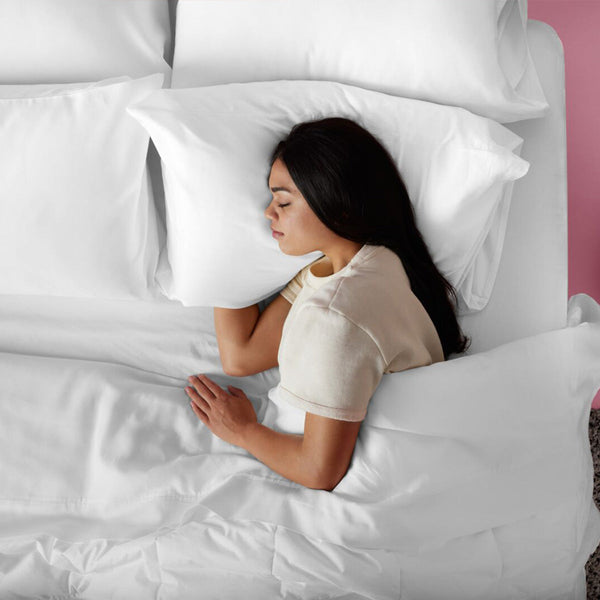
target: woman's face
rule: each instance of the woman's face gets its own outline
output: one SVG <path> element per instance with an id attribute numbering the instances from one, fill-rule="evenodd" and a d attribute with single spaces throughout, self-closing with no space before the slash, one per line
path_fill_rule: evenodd
<path id="1" fill-rule="evenodd" d="M 303 255 L 316 250 L 321 250 L 329 245 L 338 236 L 320 221 L 295 185 L 285 165 L 281 159 L 276 159 L 272 166 L 269 178 L 269 186 L 273 195 L 273 199 L 265 211 L 265 216 L 271 220 L 271 229 L 281 233 L 275 236 L 279 244 L 279 248 L 287 255 Z"/>

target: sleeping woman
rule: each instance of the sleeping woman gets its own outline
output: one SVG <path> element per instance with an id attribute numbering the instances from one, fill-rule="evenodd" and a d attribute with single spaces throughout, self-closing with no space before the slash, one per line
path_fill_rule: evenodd
<path id="1" fill-rule="evenodd" d="M 278 402 L 302 411 L 304 423 L 301 434 L 278 431 L 258 421 L 253 406 L 242 390 L 228 385 L 228 392 L 204 375 L 191 376 L 186 390 L 195 414 L 216 436 L 249 452 L 275 472 L 306 487 L 332 491 L 347 472 L 367 406 L 383 375 L 434 363 L 466 350 L 470 341 L 462 333 L 455 314 L 456 291 L 437 269 L 415 223 L 412 206 L 403 182 L 389 153 L 372 134 L 353 121 L 342 118 L 330 118 L 297 124 L 272 152 L 268 185 L 273 196 L 265 212 L 282 253 L 298 257 L 318 250 L 324 255 L 301 270 L 261 313 L 257 304 L 241 309 L 214 308 L 215 326 L 223 371 L 238 378 L 279 366 Z"/>

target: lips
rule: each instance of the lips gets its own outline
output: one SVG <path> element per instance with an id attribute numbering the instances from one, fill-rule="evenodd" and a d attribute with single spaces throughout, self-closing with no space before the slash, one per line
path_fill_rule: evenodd
<path id="1" fill-rule="evenodd" d="M 275 233 L 283 235 L 282 232 L 280 232 L 271 228 L 272 232 Z"/>

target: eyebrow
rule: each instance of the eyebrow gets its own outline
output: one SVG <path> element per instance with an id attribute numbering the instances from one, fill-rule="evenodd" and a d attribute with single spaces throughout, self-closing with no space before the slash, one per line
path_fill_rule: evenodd
<path id="1" fill-rule="evenodd" d="M 290 193 L 294 193 L 291 190 L 285 187 L 276 187 L 278 186 L 270 188 L 272 192 L 282 191 Z"/>

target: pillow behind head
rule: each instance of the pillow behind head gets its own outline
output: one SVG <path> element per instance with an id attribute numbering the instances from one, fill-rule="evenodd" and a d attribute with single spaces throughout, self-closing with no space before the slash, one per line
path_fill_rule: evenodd
<path id="1" fill-rule="evenodd" d="M 137 79 L 119 77 L 94 83 L 0 86 L 0 179 L 4 185 L 0 205 L 0 292 L 6 294 L 27 294 L 81 297 L 123 298 L 146 298 L 158 296 L 153 279 L 159 252 L 155 213 L 147 187 L 145 164 L 149 139 L 147 133 L 125 110 L 127 105 L 160 88 L 164 75 L 156 74 Z"/>
<path id="2" fill-rule="evenodd" d="M 147 128 L 162 158 L 167 208 L 168 264 L 164 260 L 158 281 L 168 296 L 187 305 L 243 307 L 266 298 L 289 281 L 295 273 L 321 255 L 314 252 L 300 257 L 284 255 L 271 235 L 270 225 L 264 213 L 271 196 L 267 183 L 270 155 L 279 139 L 285 138 L 294 124 L 332 116 L 351 118 L 375 135 L 392 156 L 405 183 L 414 208 L 417 224 L 439 269 L 457 289 L 468 306 L 480 308 L 485 304 L 480 296 L 473 297 L 472 289 L 491 291 L 503 245 L 496 242 L 494 252 L 480 253 L 490 231 L 504 230 L 513 181 L 525 175 L 529 164 L 515 154 L 523 140 L 497 122 L 471 114 L 463 109 L 397 97 L 333 82 L 309 81 L 280 81 L 222 85 L 198 88 L 159 90 L 127 110 Z"/>
<path id="3" fill-rule="evenodd" d="M 177 7 L 176 36 L 172 87 L 178 88 L 239 82 L 285 80 L 329 80 L 396 95 L 463 107 L 502 123 L 543 116 L 549 109 L 529 49 L 527 37 L 527 13 L 525 0 L 455 0 L 288 0 L 282 2 L 263 0 L 180 0 Z"/>
<path id="4" fill-rule="evenodd" d="M 168 86 L 171 76 L 171 68 L 168 62 L 171 45 L 169 9 L 167 0 L 29 0 L 25 2 L 12 0 L 0 0 L 0 84 L 97 81 L 105 78 L 126 75 L 137 77 L 162 72 Z"/>

